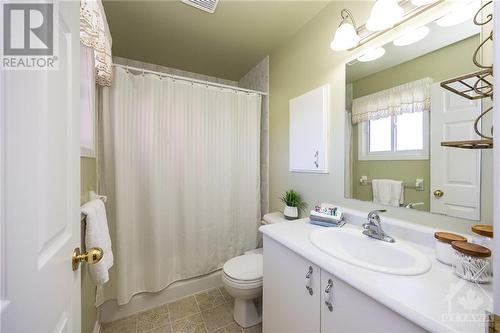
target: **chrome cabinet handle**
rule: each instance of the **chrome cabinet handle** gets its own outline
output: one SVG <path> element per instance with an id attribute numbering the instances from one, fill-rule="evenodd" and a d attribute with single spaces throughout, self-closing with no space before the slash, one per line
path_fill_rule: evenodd
<path id="1" fill-rule="evenodd" d="M 311 286 L 312 280 L 311 282 L 311 277 L 313 273 L 313 269 L 310 265 L 307 273 L 306 276 L 306 290 L 308 290 L 309 294 L 312 295 L 313 295 L 313 288 Z"/>
<path id="2" fill-rule="evenodd" d="M 331 290 L 333 286 L 333 282 L 331 278 L 330 280 L 329 278 L 327 286 L 325 289 L 325 303 L 328 308 L 330 312 L 333 312 L 333 307 L 332 300 L 333 296 Z"/>
<path id="3" fill-rule="evenodd" d="M 318 149 L 315 153 L 314 158 L 315 158 L 314 163 L 317 169 L 319 166 L 319 153 Z"/>

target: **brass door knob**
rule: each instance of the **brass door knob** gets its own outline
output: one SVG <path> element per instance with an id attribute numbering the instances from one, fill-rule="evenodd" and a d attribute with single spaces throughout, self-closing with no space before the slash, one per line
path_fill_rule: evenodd
<path id="1" fill-rule="evenodd" d="M 81 253 L 80 248 L 75 248 L 73 252 L 72 259 L 72 267 L 73 271 L 77 270 L 79 266 L 80 262 L 86 262 L 89 264 L 94 264 L 98 262 L 102 259 L 103 255 L 104 254 L 102 249 L 98 247 L 95 247 L 90 249 L 86 252 L 85 253 Z"/>
<path id="2" fill-rule="evenodd" d="M 435 190 L 433 193 L 436 198 L 439 198 L 443 197 L 444 193 L 443 191 L 438 189 L 439 190 Z"/>

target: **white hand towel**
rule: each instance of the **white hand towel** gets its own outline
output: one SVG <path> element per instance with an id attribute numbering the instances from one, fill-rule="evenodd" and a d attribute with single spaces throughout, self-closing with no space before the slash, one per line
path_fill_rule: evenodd
<path id="1" fill-rule="evenodd" d="M 95 199 L 88 202 L 81 207 L 81 212 L 86 215 L 85 245 L 87 250 L 93 247 L 98 247 L 102 249 L 104 253 L 102 259 L 97 263 L 89 265 L 89 272 L 93 281 L 98 285 L 101 285 L 107 282 L 109 278 L 108 270 L 113 266 L 113 256 L 110 236 L 104 203 L 99 199 Z"/>
<path id="2" fill-rule="evenodd" d="M 372 179 L 373 198 L 373 202 L 380 204 L 393 206 L 398 208 L 404 201 L 404 186 L 402 181 L 399 181 L 387 179 Z"/>

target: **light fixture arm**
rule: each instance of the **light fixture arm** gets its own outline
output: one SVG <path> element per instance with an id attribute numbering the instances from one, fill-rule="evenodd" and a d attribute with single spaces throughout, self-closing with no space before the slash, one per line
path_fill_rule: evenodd
<path id="1" fill-rule="evenodd" d="M 347 9 L 342 9 L 341 12 L 341 16 L 342 20 L 339 25 L 339 26 L 345 22 L 346 20 L 350 19 L 355 30 L 356 28 L 357 30 L 356 24 L 354 18 L 354 17 L 351 12 Z"/>

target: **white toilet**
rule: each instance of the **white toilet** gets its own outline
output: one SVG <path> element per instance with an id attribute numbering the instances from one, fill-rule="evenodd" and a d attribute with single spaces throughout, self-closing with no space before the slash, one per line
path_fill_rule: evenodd
<path id="1" fill-rule="evenodd" d="M 227 261 L 223 267 L 222 280 L 226 290 L 235 300 L 233 315 L 235 320 L 241 327 L 245 328 L 253 326 L 261 322 L 262 318 L 255 304 L 255 300 L 259 298 L 262 294 L 263 276 L 263 258 L 262 249 L 255 249 L 257 250 L 248 251 L 243 255 L 235 257 Z M 265 215 L 261 224 L 277 223 L 286 221 L 282 213 L 271 213 Z"/>
<path id="2" fill-rule="evenodd" d="M 250 253 L 235 257 L 229 260 L 224 264 L 223 269 L 222 279 L 226 290 L 235 300 L 233 315 L 235 320 L 240 326 L 245 328 L 256 325 L 261 322 L 261 316 L 257 310 L 254 300 L 261 296 L 262 292 L 263 278 L 263 260 L 262 251 L 259 253 Z"/>

